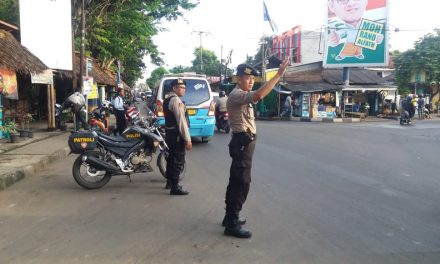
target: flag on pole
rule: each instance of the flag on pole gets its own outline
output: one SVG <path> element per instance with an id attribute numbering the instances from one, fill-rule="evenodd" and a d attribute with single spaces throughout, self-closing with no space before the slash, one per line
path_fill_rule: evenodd
<path id="1" fill-rule="evenodd" d="M 263 7 L 264 21 L 268 21 L 270 25 L 273 32 L 277 32 L 278 31 L 277 27 L 275 23 L 271 18 L 268 11 L 267 7 L 264 0 L 263 1 Z"/>

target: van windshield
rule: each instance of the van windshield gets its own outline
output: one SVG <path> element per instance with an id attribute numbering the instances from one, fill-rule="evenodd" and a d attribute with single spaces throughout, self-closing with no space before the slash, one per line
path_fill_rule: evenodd
<path id="1" fill-rule="evenodd" d="M 196 79 L 185 79 L 186 85 L 186 90 L 185 94 L 182 98 L 182 101 L 187 105 L 198 105 L 210 99 L 210 95 L 209 86 L 206 80 Z M 172 90 L 171 83 L 173 79 L 169 79 L 164 81 L 162 99 L 168 93 Z"/>

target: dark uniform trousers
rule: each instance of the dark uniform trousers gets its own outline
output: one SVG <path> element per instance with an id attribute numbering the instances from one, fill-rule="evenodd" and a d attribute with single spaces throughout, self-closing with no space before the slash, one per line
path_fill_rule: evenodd
<path id="1" fill-rule="evenodd" d="M 119 110 L 115 109 L 116 124 L 117 126 L 116 130 L 118 131 L 121 136 L 123 132 L 126 128 L 125 110 Z M 115 134 L 116 136 L 116 133 Z"/>
<path id="2" fill-rule="evenodd" d="M 185 156 L 186 152 L 185 145 L 185 140 L 179 136 L 179 131 L 176 127 L 176 129 L 166 129 L 165 141 L 169 148 L 169 154 L 167 159 L 166 172 L 166 178 L 170 183 L 172 188 L 178 185 L 180 175 L 183 171 L 185 162 Z"/>
<path id="3" fill-rule="evenodd" d="M 245 202 L 248 194 L 251 180 L 251 176 L 252 160 L 256 144 L 256 135 L 249 133 L 244 132 L 240 133 L 233 133 L 232 138 L 229 144 L 229 152 L 232 159 L 229 182 L 226 192 L 226 215 L 233 217 L 238 217 L 240 211 L 241 211 L 243 203 Z"/>

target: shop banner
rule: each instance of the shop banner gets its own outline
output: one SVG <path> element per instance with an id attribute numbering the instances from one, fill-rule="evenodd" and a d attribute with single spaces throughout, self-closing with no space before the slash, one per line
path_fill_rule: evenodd
<path id="1" fill-rule="evenodd" d="M 93 85 L 91 91 L 87 96 L 87 99 L 98 99 L 98 88 L 97 83 L 93 83 Z"/>
<path id="2" fill-rule="evenodd" d="M 4 68 L 0 68 L 0 91 L 7 99 L 18 100 L 18 89 L 16 75 L 14 71 Z"/>
<path id="3" fill-rule="evenodd" d="M 353 67 L 376 66 L 388 66 L 388 33 L 387 29 L 388 19 L 388 7 L 387 0 L 328 0 L 327 24 L 324 63 L 324 67 Z"/>
<path id="4" fill-rule="evenodd" d="M 85 77 L 83 77 L 83 94 L 87 96 L 88 96 L 88 94 L 92 92 L 93 86 L 93 77 L 89 76 Z"/>
<path id="5" fill-rule="evenodd" d="M 44 84 L 54 85 L 53 84 L 53 73 L 51 69 L 48 69 L 41 73 L 37 74 L 31 73 L 31 83 Z"/>

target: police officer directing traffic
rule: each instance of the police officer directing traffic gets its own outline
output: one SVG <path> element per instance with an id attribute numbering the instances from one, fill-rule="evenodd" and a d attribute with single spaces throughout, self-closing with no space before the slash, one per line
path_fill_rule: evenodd
<path id="1" fill-rule="evenodd" d="M 232 131 L 232 138 L 229 144 L 229 153 L 232 159 L 230 170 L 230 175 L 225 197 L 226 209 L 225 216 L 222 223 L 225 226 L 224 235 L 242 238 L 251 238 L 252 232 L 241 227 L 246 223 L 246 218 L 240 218 L 239 214 L 246 199 L 248 194 L 251 180 L 252 159 L 256 144 L 257 134 L 255 123 L 253 104 L 262 99 L 269 93 L 284 73 L 288 65 L 289 58 L 286 58 L 280 66 L 275 76 L 256 91 L 252 91 L 255 79 L 259 74 L 255 69 L 246 64 L 240 64 L 237 68 L 237 85 L 229 95 L 227 102 L 227 110 L 229 114 L 229 120 Z"/>
<path id="2" fill-rule="evenodd" d="M 188 121 L 186 118 L 186 107 L 180 98 L 185 94 L 186 82 L 182 79 L 178 78 L 171 82 L 172 90 L 164 101 L 163 106 L 164 112 L 166 133 L 165 140 L 169 148 L 169 155 L 167 159 L 166 173 L 167 181 L 171 186 L 170 195 L 186 195 L 190 193 L 179 185 L 179 175 L 183 172 L 185 164 L 185 158 L 186 150 L 192 150 L 192 144 L 189 130 Z"/>

